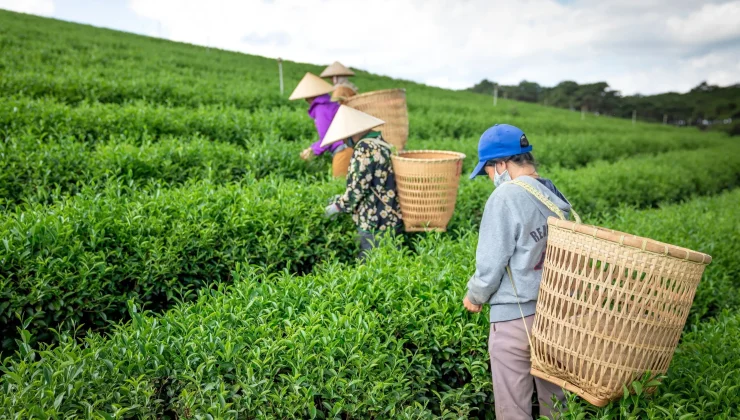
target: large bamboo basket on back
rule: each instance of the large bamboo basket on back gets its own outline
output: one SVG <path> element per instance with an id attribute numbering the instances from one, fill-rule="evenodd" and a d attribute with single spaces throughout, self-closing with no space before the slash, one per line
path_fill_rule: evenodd
<path id="1" fill-rule="evenodd" d="M 712 261 L 709 255 L 612 230 L 561 220 L 550 216 L 548 223 L 548 236 L 546 256 L 532 333 L 532 374 L 552 382 L 579 395 L 594 405 L 602 406 L 623 396 L 623 386 L 641 378 L 648 371 L 655 376 L 666 373 L 683 329 L 699 282 L 706 266 Z"/>
<path id="2" fill-rule="evenodd" d="M 450 151 L 417 150 L 415 151 L 404 151 L 392 156 L 392 162 L 404 225 L 406 232 L 425 231 L 445 231 L 448 223 L 453 214 L 455 207 L 464 154 Z"/>
<path id="3" fill-rule="evenodd" d="M 345 99 L 344 104 L 380 119 L 385 120 L 385 124 L 379 127 L 383 137 L 387 142 L 395 146 L 399 151 L 404 149 L 407 141 L 409 131 L 408 114 L 405 89 L 390 89 L 359 94 Z"/>
<path id="4" fill-rule="evenodd" d="M 335 88 L 332 94 L 332 100 L 344 105 L 349 98 L 357 95 L 357 92 L 351 88 L 347 86 L 340 85 Z"/>

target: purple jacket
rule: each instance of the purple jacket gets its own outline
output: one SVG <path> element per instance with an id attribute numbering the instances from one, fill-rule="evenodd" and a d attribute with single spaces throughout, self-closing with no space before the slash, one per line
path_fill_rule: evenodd
<path id="1" fill-rule="evenodd" d="M 332 121 L 340 106 L 337 102 L 332 102 L 329 94 L 325 94 L 314 99 L 308 110 L 308 114 L 314 121 L 319 136 L 319 140 L 311 145 L 311 149 L 315 155 L 320 155 L 328 150 L 332 152 L 342 145 L 344 142 L 337 142 L 322 148 L 321 143 Z"/>

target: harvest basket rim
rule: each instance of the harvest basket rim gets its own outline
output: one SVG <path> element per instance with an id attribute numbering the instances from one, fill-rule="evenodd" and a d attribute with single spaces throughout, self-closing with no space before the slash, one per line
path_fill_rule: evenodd
<path id="1" fill-rule="evenodd" d="M 402 91 L 403 93 L 407 92 L 405 88 L 394 88 L 390 89 L 386 89 L 380 90 L 361 93 L 358 94 L 348 99 L 348 101 L 357 99 L 358 98 L 362 98 L 372 96 L 379 94 Z"/>
<path id="2" fill-rule="evenodd" d="M 435 150 L 425 150 L 407 150 L 399 151 L 397 155 L 391 155 L 392 159 L 396 159 L 402 162 L 431 163 L 446 163 L 461 160 L 466 158 L 466 155 L 462 153 L 453 151 Z M 408 154 L 414 154 L 417 153 L 434 153 L 451 155 L 455 155 L 455 157 L 451 157 L 440 159 L 416 158 L 402 156 Z"/>
<path id="3" fill-rule="evenodd" d="M 571 221 L 567 221 L 551 216 L 548 219 L 548 225 L 568 230 L 624 246 L 641 250 L 647 252 L 689 261 L 706 265 L 710 264 L 712 260 L 711 256 L 707 254 L 674 245 L 664 243 L 656 240 L 593 225 L 581 224 Z"/>

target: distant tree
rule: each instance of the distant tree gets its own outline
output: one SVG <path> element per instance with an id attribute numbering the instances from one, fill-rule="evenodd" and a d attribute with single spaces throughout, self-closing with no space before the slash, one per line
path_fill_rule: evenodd
<path id="1" fill-rule="evenodd" d="M 539 97 L 541 89 L 540 85 L 536 83 L 523 80 L 519 84 L 514 92 L 512 97 L 517 100 L 528 102 L 538 102 Z"/>
<path id="2" fill-rule="evenodd" d="M 477 93 L 491 95 L 493 94 L 495 83 L 486 79 L 483 80 L 468 90 Z"/>
<path id="3" fill-rule="evenodd" d="M 553 87 L 544 87 L 534 82 L 523 80 L 517 86 L 498 85 L 499 95 L 520 101 L 544 103 L 549 106 L 578 109 L 585 106 L 590 112 L 626 118 L 631 118 L 634 110 L 638 111 L 639 118 L 644 121 L 662 122 L 665 115 L 668 123 L 683 126 L 702 126 L 725 131 L 733 135 L 740 135 L 740 84 L 723 87 L 711 85 L 704 81 L 684 94 L 672 92 L 655 95 L 639 95 L 622 96 L 620 92 L 610 88 L 606 81 L 580 85 L 574 81 L 563 81 Z M 485 79 L 468 90 L 492 96 L 495 83 Z"/>

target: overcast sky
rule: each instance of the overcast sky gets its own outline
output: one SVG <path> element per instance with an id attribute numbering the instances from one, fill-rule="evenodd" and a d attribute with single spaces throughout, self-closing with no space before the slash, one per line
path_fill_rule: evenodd
<path id="1" fill-rule="evenodd" d="M 550 86 L 564 80 L 574 80 L 580 83 L 604 81 L 625 94 L 685 91 L 705 80 L 713 84 L 727 85 L 740 82 L 740 1 L 686 0 L 452 0 L 120 0 L 0 0 L 2 8 L 253 54 L 327 65 L 335 60 L 373 72 L 448 88 L 466 88 L 485 78 L 505 84 L 515 84 L 524 79 Z"/>

